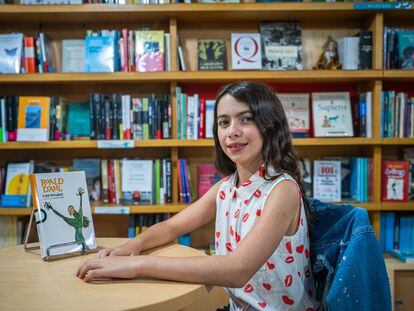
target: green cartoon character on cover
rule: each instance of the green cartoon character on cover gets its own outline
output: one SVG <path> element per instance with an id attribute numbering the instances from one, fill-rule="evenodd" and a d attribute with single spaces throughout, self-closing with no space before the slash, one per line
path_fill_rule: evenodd
<path id="1" fill-rule="evenodd" d="M 87 217 L 83 216 L 82 205 L 82 196 L 85 192 L 83 188 L 78 188 L 78 192 L 76 193 L 80 198 L 80 206 L 78 211 L 71 205 L 68 206 L 68 212 L 71 217 L 67 217 L 63 215 L 52 207 L 52 205 L 48 202 L 44 202 L 44 206 L 47 210 L 51 209 L 54 213 L 65 221 L 69 225 L 75 229 L 75 241 L 80 244 L 84 246 L 85 250 L 88 249 L 85 239 L 82 233 L 82 229 L 89 227 L 90 220 Z"/>

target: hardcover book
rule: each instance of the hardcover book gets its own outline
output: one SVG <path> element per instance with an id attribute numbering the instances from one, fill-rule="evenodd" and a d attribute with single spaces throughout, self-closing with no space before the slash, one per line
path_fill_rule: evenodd
<path id="1" fill-rule="evenodd" d="M 289 127 L 293 137 L 309 137 L 310 124 L 309 117 L 310 119 L 309 102 L 309 94 L 299 93 L 295 94 L 279 93 L 277 95 L 282 104 L 286 116 L 288 121 Z"/>
<path id="2" fill-rule="evenodd" d="M 85 252 L 96 248 L 96 243 L 91 211 L 88 196 L 86 180 L 84 171 L 78 172 L 48 173 L 30 175 L 30 183 L 34 205 L 36 220 L 42 258 L 46 260 L 53 256 L 77 252 Z"/>
<path id="3" fill-rule="evenodd" d="M 160 71 L 164 71 L 164 31 L 158 30 L 136 31 L 136 37 L 135 35 L 136 45 L 136 68 L 138 72 Z"/>
<path id="4" fill-rule="evenodd" d="M 86 36 L 85 43 L 85 72 L 115 72 L 115 44 L 113 36 Z"/>
<path id="5" fill-rule="evenodd" d="M 260 29 L 262 49 L 262 68 L 266 70 L 303 70 L 302 59 L 302 49 L 301 26 L 300 22 L 265 22 L 260 24 Z"/>
<path id="6" fill-rule="evenodd" d="M 408 202 L 409 175 L 409 162 L 403 161 L 384 161 L 382 167 L 382 201 L 391 201 Z"/>
<path id="7" fill-rule="evenodd" d="M 23 97 L 19 97 L 18 114 L 17 141 L 49 141 L 50 112 L 50 104 L 51 100 L 50 97 Z"/>
<path id="8" fill-rule="evenodd" d="M 337 137 L 353 137 L 354 135 L 352 122 L 352 118 L 350 96 L 348 92 L 326 92 L 322 93 L 312 93 L 312 108 L 314 132 L 314 137 L 324 137 L 328 136 Z"/>
<path id="9" fill-rule="evenodd" d="M 23 34 L 19 33 L 14 34 L 0 34 L 0 73 L 7 73 L 16 74 L 20 73 L 21 65 L 22 54 L 23 44 Z"/>
<path id="10" fill-rule="evenodd" d="M 260 33 L 232 33 L 231 38 L 231 50 L 232 68 L 233 70 L 244 69 L 262 69 L 261 58 L 262 58 L 261 54 Z"/>
<path id="11" fill-rule="evenodd" d="M 199 39 L 198 42 L 198 70 L 202 71 L 203 70 L 225 70 L 225 39 Z"/>
<path id="12" fill-rule="evenodd" d="M 314 163 L 314 173 L 313 196 L 314 198 L 325 202 L 341 202 L 341 161 L 323 161 L 315 160 Z"/>

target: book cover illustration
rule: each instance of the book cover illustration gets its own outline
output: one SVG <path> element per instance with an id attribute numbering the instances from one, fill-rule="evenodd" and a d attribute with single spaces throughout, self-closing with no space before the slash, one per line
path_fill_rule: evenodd
<path id="1" fill-rule="evenodd" d="M 31 169 L 31 162 L 25 162 L 23 163 L 8 163 L 6 172 L 5 193 L 7 195 L 27 195 L 28 191 L 29 180 L 29 176 Z"/>
<path id="2" fill-rule="evenodd" d="M 136 31 L 136 68 L 138 72 L 164 71 L 164 50 L 164 31 L 158 30 L 154 30 L 152 31 L 149 30 L 145 31 Z"/>
<path id="3" fill-rule="evenodd" d="M 84 252 L 88 250 L 96 248 L 95 236 L 92 217 L 88 195 L 85 173 L 82 170 L 77 172 L 46 173 L 30 175 L 30 185 L 32 189 L 32 193 L 42 258 L 47 259 L 51 256 L 66 254 L 74 252 Z"/>
<path id="4" fill-rule="evenodd" d="M 341 202 L 341 161 L 320 161 L 316 160 L 318 161 L 314 161 L 314 176 L 313 193 L 313 197 L 319 200 L 326 202 Z"/>
<path id="5" fill-rule="evenodd" d="M 50 97 L 19 97 L 18 114 L 17 141 L 49 141 L 50 105 L 51 100 Z"/>
<path id="6" fill-rule="evenodd" d="M 86 36 L 85 43 L 85 72 L 115 72 L 115 44 L 113 36 Z"/>
<path id="7" fill-rule="evenodd" d="M 100 201 L 101 176 L 101 166 L 100 159 L 95 158 L 87 159 L 82 158 L 82 159 L 75 158 L 73 161 L 72 171 L 83 171 L 85 172 L 88 190 L 89 196 L 89 200 L 97 202 Z"/>
<path id="8" fill-rule="evenodd" d="M 398 49 L 399 53 L 400 65 L 401 69 L 414 69 L 414 30 L 403 30 L 398 33 Z"/>
<path id="9" fill-rule="evenodd" d="M 216 169 L 214 165 L 210 164 L 201 164 L 203 165 L 198 165 L 198 196 L 199 198 L 203 196 L 211 187 L 223 178 L 223 177 Z"/>
<path id="10" fill-rule="evenodd" d="M 231 56 L 232 62 L 232 70 L 243 69 L 261 69 L 262 67 L 261 58 L 262 60 L 261 52 L 260 37 L 260 33 L 233 33 L 231 36 L 231 40 L 232 52 Z"/>
<path id="11" fill-rule="evenodd" d="M 303 70 L 302 59 L 302 49 L 301 26 L 300 22 L 265 22 L 260 24 L 260 29 L 262 49 L 262 68 L 266 70 Z"/>
<path id="12" fill-rule="evenodd" d="M 382 201 L 393 201 L 408 202 L 409 175 L 409 162 L 403 161 L 384 161 L 382 171 Z"/>
<path id="13" fill-rule="evenodd" d="M 309 102 L 309 94 L 301 93 L 303 94 L 298 93 L 296 94 L 278 93 L 277 96 L 281 102 L 287 118 L 289 126 L 291 132 L 293 137 L 309 137 L 310 124 L 309 117 L 310 119 Z"/>
<path id="14" fill-rule="evenodd" d="M 328 136 L 337 137 L 353 137 L 354 135 L 353 129 L 350 96 L 348 92 L 326 92 L 322 93 L 312 93 L 312 107 L 314 131 L 314 137 L 324 137 Z"/>
<path id="15" fill-rule="evenodd" d="M 20 73 L 21 65 L 22 54 L 23 44 L 23 34 L 19 33 L 15 34 L 0 34 L 0 73 L 5 73 L 16 74 Z"/>
<path id="16" fill-rule="evenodd" d="M 198 70 L 202 71 L 203 70 L 225 70 L 225 39 L 199 39 L 198 42 Z"/>
<path id="17" fill-rule="evenodd" d="M 153 203 L 153 194 L 154 170 L 153 160 L 122 160 L 121 168 L 122 174 L 121 172 L 122 197 L 125 204 L 132 204 L 132 203 L 140 205 L 151 204 Z"/>

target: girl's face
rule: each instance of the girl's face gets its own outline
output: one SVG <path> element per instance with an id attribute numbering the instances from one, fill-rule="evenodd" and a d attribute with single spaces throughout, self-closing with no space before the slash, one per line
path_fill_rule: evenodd
<path id="1" fill-rule="evenodd" d="M 263 139 L 259 130 L 254 121 L 253 115 L 249 107 L 246 103 L 238 101 L 228 94 L 221 98 L 218 104 L 217 111 L 218 138 L 222 149 L 227 156 L 238 166 L 240 165 L 246 168 L 255 168 L 263 162 L 261 154 L 263 143 Z"/>

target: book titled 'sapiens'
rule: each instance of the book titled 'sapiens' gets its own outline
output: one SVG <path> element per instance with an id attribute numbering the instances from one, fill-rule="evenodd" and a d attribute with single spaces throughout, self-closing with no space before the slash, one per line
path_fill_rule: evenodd
<path id="1" fill-rule="evenodd" d="M 382 167 L 382 201 L 393 201 L 408 202 L 409 173 L 409 162 L 403 161 L 384 161 Z"/>
<path id="2" fill-rule="evenodd" d="M 32 194 L 42 259 L 46 260 L 53 256 L 78 252 L 82 253 L 91 250 L 96 249 L 96 242 L 92 217 L 88 194 L 86 179 L 84 170 L 74 172 L 51 173 L 33 174 L 30 175 L 30 185 L 32 190 Z"/>

